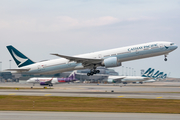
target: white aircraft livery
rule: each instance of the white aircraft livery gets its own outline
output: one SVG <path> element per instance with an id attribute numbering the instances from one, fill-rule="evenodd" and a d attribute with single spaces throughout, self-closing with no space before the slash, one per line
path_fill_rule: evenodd
<path id="1" fill-rule="evenodd" d="M 141 76 L 108 76 L 107 82 L 112 83 L 116 83 L 116 82 L 125 84 L 130 83 L 138 82 L 142 84 L 144 80 L 145 81 L 149 81 L 153 79 L 153 82 L 157 80 L 158 79 L 165 79 L 167 75 L 168 74 L 163 75 L 163 72 L 160 72 L 160 74 L 158 70 L 153 76 L 154 71 L 155 70 L 150 68 Z"/>
<path id="2" fill-rule="evenodd" d="M 121 63 L 127 61 L 134 60 L 151 57 L 163 55 L 165 56 L 165 61 L 167 61 L 167 55 L 174 50 L 177 49 L 178 46 L 171 42 L 156 41 L 158 42 L 153 42 L 142 44 L 125 47 L 107 50 L 96 52 L 85 54 L 78 55 L 74 56 L 69 56 L 57 54 L 51 54 L 62 58 L 60 58 L 46 61 L 38 62 L 37 63 L 33 61 L 27 57 L 11 45 L 7 47 L 11 55 L 19 68 L 15 69 L 8 69 L 5 71 L 10 71 L 13 73 L 34 74 L 52 74 L 69 71 L 84 69 L 91 69 L 89 73 L 87 73 L 88 76 L 101 72 L 95 68 L 99 66 L 103 66 L 107 68 L 121 66 Z"/>
<path id="3" fill-rule="evenodd" d="M 27 80 L 27 83 L 33 83 L 33 87 L 35 84 L 46 85 L 53 86 L 53 84 L 66 83 L 77 81 L 76 76 L 76 71 L 74 71 L 68 76 L 70 77 L 64 78 L 31 78 Z"/>

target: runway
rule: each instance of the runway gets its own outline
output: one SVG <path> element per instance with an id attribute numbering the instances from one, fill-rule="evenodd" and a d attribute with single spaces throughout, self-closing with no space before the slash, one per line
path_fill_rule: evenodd
<path id="1" fill-rule="evenodd" d="M 109 84 L 107 85 L 101 84 L 58 84 L 53 86 L 54 89 L 38 89 L 40 90 L 35 89 L 22 89 L 18 90 L 12 89 L 0 89 L 0 95 L 18 95 L 37 96 L 60 96 L 79 97 L 95 97 L 114 98 L 137 98 L 156 99 L 180 99 L 180 84 L 178 83 L 173 83 L 175 84 L 169 83 L 155 83 L 151 84 L 137 85 L 132 84 L 124 86 L 122 85 L 115 85 Z M 30 88 L 32 86 L 29 84 L 19 84 L 5 83 L 1 84 L 0 83 L 0 87 L 23 87 L 28 87 Z M 44 88 L 41 86 L 37 85 L 34 87 L 39 88 Z"/>
<path id="2" fill-rule="evenodd" d="M 0 119 L 3 120 L 51 120 L 49 119 L 57 120 L 61 119 L 62 120 L 72 120 L 70 119 L 77 120 L 93 120 L 91 119 L 100 120 L 133 120 L 161 120 L 159 119 L 168 120 L 179 120 L 180 116 L 179 114 L 156 114 L 138 113 L 106 113 L 88 112 L 51 112 L 38 112 L 20 111 L 1 111 L 0 114 L 1 118 Z"/>

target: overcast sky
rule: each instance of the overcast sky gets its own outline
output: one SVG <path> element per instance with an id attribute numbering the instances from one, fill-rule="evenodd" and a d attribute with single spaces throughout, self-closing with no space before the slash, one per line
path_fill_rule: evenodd
<path id="1" fill-rule="evenodd" d="M 74 55 L 97 51 L 143 43 L 157 41 L 171 41 L 180 46 L 180 0 L 0 0 L 0 60 L 2 63 L 2 69 L 6 69 L 9 68 L 9 60 L 12 59 L 6 48 L 7 45 L 12 45 L 36 62 L 43 60 L 58 58 L 49 54 L 51 53 L 55 53 L 67 55 Z M 180 77 L 180 48 L 179 48 L 168 55 L 168 61 L 164 63 L 164 56 L 155 57 L 121 63 L 126 67 L 130 67 L 136 70 L 136 75 L 140 74 L 140 69 L 147 69 L 150 67 L 163 71 L 167 73 L 171 72 L 170 77 Z M 17 68 L 17 66 L 13 60 L 11 63 L 11 68 Z M 114 69 L 120 73 L 123 68 L 118 67 Z"/>

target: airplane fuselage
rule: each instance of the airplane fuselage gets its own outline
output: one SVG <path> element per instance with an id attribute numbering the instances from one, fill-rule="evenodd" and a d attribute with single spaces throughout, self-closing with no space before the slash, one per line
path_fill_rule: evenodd
<path id="1" fill-rule="evenodd" d="M 118 62 L 121 63 L 116 66 L 114 67 L 121 66 L 122 61 L 123 62 L 134 60 L 151 57 L 162 55 L 166 55 L 177 48 L 178 47 L 171 42 L 150 42 L 152 43 L 148 43 L 136 45 L 132 46 L 124 47 L 113 49 L 102 51 L 85 54 L 73 56 L 74 57 L 85 58 L 100 59 L 104 59 L 104 60 L 111 57 L 116 57 Z M 47 61 L 41 62 L 36 63 L 22 67 L 20 68 L 23 69 L 30 69 L 29 71 L 25 72 L 22 73 L 24 74 L 52 74 L 69 71 L 75 70 L 84 69 L 90 68 L 90 66 L 85 66 L 81 63 L 73 62 L 75 61 L 70 61 L 64 58 L 58 58 L 60 59 L 55 59 Z M 14 72 L 17 73 L 19 72 Z"/>
<path id="2" fill-rule="evenodd" d="M 138 76 L 119 76 L 121 77 L 117 76 L 109 76 L 107 80 L 107 82 L 111 83 L 116 82 L 123 82 L 121 83 L 125 82 L 127 83 L 136 82 L 140 82 L 152 79 L 153 78 Z M 115 79 L 120 78 L 122 79 L 117 80 Z"/>
<path id="3" fill-rule="evenodd" d="M 46 82 L 50 81 L 49 82 L 51 81 L 52 84 L 55 84 L 64 83 L 76 81 L 76 79 L 66 78 L 29 78 L 31 79 L 27 80 L 27 83 L 30 83 L 37 84 L 37 83 L 41 85 L 46 85 Z"/>

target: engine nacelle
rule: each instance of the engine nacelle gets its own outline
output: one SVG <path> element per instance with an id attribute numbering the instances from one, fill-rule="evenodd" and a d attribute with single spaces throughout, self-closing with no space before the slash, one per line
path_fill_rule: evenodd
<path id="1" fill-rule="evenodd" d="M 116 67 L 121 66 L 121 62 L 118 62 L 118 61 L 117 57 L 110 57 L 106 59 L 105 59 L 102 64 L 103 65 L 107 68 L 110 67 Z"/>
<path id="2" fill-rule="evenodd" d="M 110 83 L 114 83 L 116 82 L 112 79 L 109 79 L 108 77 L 107 82 Z"/>
<path id="3" fill-rule="evenodd" d="M 40 82 L 40 85 L 50 85 L 48 83 L 44 82 Z"/>

